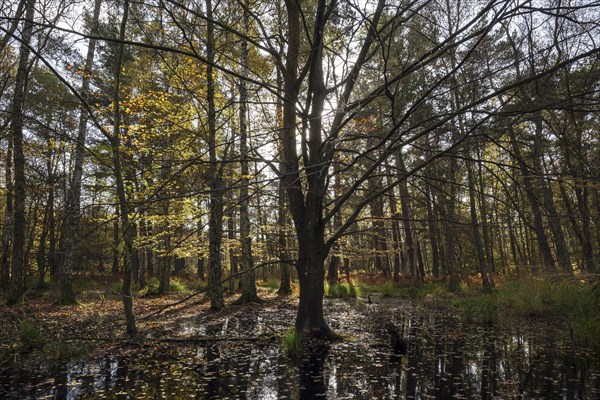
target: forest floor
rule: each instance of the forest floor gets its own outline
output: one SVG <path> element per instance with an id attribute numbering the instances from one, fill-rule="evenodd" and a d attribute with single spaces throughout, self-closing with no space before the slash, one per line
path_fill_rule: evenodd
<path id="1" fill-rule="evenodd" d="M 84 353 L 88 355 L 96 351 L 106 352 L 110 347 L 117 347 L 130 344 L 136 340 L 155 339 L 164 341 L 181 339 L 188 331 L 179 327 L 183 321 L 202 315 L 208 320 L 219 320 L 232 313 L 231 304 L 238 298 L 240 294 L 225 292 L 226 308 L 219 312 L 211 311 L 208 299 L 202 294 L 190 298 L 190 292 L 171 293 L 163 296 L 147 295 L 137 297 L 134 304 L 138 328 L 140 333 L 137 338 L 131 338 L 126 335 L 123 305 L 119 294 L 110 283 L 103 281 L 96 287 L 79 293 L 77 305 L 58 305 L 58 292 L 56 287 L 44 290 L 30 290 L 22 301 L 16 305 L 8 307 L 0 296 L 0 368 L 19 358 L 23 361 L 56 360 L 63 358 L 71 358 Z M 272 290 L 259 288 L 259 294 L 263 302 L 235 306 L 236 312 L 257 312 L 263 308 L 273 306 L 294 308 L 298 300 L 292 297 L 280 297 Z"/>
<path id="2" fill-rule="evenodd" d="M 502 316 L 531 319 L 563 324 L 591 347 L 600 350 L 600 283 L 581 285 L 582 280 L 576 282 L 533 278 L 501 283 L 493 295 L 485 295 L 478 288 L 477 276 L 465 280 L 458 294 L 448 293 L 441 284 L 430 282 L 418 289 L 405 285 L 398 286 L 367 274 L 353 276 L 354 284 L 344 283 L 334 287 L 326 286 L 326 298 L 354 299 L 356 305 L 368 304 L 371 295 L 406 300 L 414 300 L 430 309 L 445 309 L 460 316 L 468 322 L 494 323 Z M 76 277 L 75 284 L 78 290 L 78 305 L 58 306 L 58 287 L 55 283 L 43 290 L 29 289 L 20 304 L 8 307 L 0 294 L 0 367 L 19 358 L 38 360 L 42 358 L 47 360 L 71 358 L 77 354 L 133 342 L 124 334 L 125 324 L 119 281 L 110 274 Z M 258 291 L 263 302 L 231 306 L 240 294 L 225 290 L 226 308 L 218 312 L 213 312 L 198 280 L 181 278 L 172 280 L 171 293 L 161 296 L 148 294 L 157 287 L 152 282 L 148 289 L 137 293 L 134 305 L 140 338 L 176 341 L 191 334 L 187 326 L 221 320 L 236 314 L 258 313 L 270 309 L 285 309 L 290 314 L 286 320 L 279 321 L 262 339 L 271 334 L 274 338 L 293 326 L 298 293 L 283 297 L 276 294 L 278 283 L 276 279 L 259 280 Z"/>

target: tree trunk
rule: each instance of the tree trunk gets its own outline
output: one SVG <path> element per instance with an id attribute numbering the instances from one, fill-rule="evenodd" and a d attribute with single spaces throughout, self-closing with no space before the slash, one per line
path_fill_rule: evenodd
<path id="1" fill-rule="evenodd" d="M 400 228 L 398 220 L 399 217 L 397 207 L 397 201 L 394 189 L 391 189 L 388 194 L 388 198 L 391 217 L 392 230 L 393 256 L 393 269 L 392 274 L 393 282 L 399 283 L 400 279 L 401 262 L 400 255 L 401 244 L 400 235 Z M 386 165 L 386 172 L 389 177 L 393 174 L 389 165 Z"/>
<path id="2" fill-rule="evenodd" d="M 112 263 L 111 272 L 113 275 L 117 275 L 120 269 L 119 264 L 120 258 L 119 249 L 120 239 L 119 220 L 118 215 L 119 213 L 117 209 L 116 216 L 113 222 L 113 239 L 114 247 L 112 256 Z"/>
<path id="3" fill-rule="evenodd" d="M 216 140 L 217 129 L 216 125 L 215 94 L 213 70 L 215 41 L 213 17 L 212 0 L 206 0 L 207 23 L 206 54 L 207 59 L 206 70 L 208 113 L 208 132 L 209 138 L 208 142 L 210 166 L 209 176 L 210 198 L 209 241 L 208 295 L 213 310 L 221 310 L 224 306 L 223 288 L 220 282 L 222 274 L 221 267 L 221 252 L 223 208 L 223 183 L 222 174 L 217 165 Z"/>
<path id="4" fill-rule="evenodd" d="M 316 206 L 312 211 L 312 217 L 307 215 L 315 224 L 308 223 L 300 229 L 304 233 L 298 236 L 299 251 L 296 266 L 300 290 L 298 309 L 295 326 L 296 330 L 308 335 L 320 337 L 327 337 L 331 333 L 324 319 L 323 307 L 324 287 L 324 263 L 326 255 L 324 241 L 324 230 L 315 219 Z"/>
<path id="5" fill-rule="evenodd" d="M 539 112 L 534 115 L 535 129 L 533 152 L 533 160 L 535 172 L 538 174 L 538 186 L 542 193 L 543 202 L 548 214 L 548 220 L 554 236 L 554 240 L 558 262 L 561 269 L 569 274 L 573 273 L 569 250 L 564 233 L 561 222 L 554 203 L 552 191 L 545 177 L 544 169 L 542 163 L 542 138 L 543 128 L 541 115 Z"/>
<path id="6" fill-rule="evenodd" d="M 238 259 L 237 250 L 235 245 L 236 239 L 235 207 L 231 206 L 228 212 L 227 219 L 227 239 L 229 258 L 229 274 L 228 289 L 229 293 L 234 293 L 236 289 L 236 285 L 235 285 L 237 278 L 233 278 L 238 272 Z"/>
<path id="7" fill-rule="evenodd" d="M 48 233 L 48 220 L 49 206 L 49 202 L 47 202 L 42 223 L 42 230 L 40 234 L 39 242 L 37 251 L 36 260 L 38 271 L 38 280 L 37 287 L 41 289 L 45 287 L 45 281 L 47 261 L 46 254 L 46 244 Z"/>
<path id="8" fill-rule="evenodd" d="M 493 233 L 492 228 L 488 221 L 487 204 L 483 179 L 483 162 L 478 162 L 478 181 L 480 194 L 479 199 L 481 220 L 483 237 L 483 242 L 485 250 L 487 272 L 490 288 L 494 287 L 493 274 L 495 271 L 493 248 Z M 479 158 L 482 158 L 481 154 L 478 154 Z"/>
<path id="9" fill-rule="evenodd" d="M 248 106 L 248 100 L 247 83 L 245 79 L 249 75 L 248 60 L 248 44 L 244 39 L 241 44 L 241 58 L 242 76 L 240 81 L 239 90 L 240 107 L 239 111 L 240 133 L 240 166 L 241 170 L 240 191 L 240 233 L 241 249 L 242 293 L 237 302 L 255 302 L 260 300 L 257 294 L 255 278 L 255 272 L 253 267 L 251 237 L 249 209 L 249 187 L 250 183 L 249 179 L 248 130 L 247 122 Z M 249 6 L 248 0 L 244 0 L 243 27 L 244 34 L 248 34 L 249 28 L 249 17 L 247 9 Z"/>
<path id="10" fill-rule="evenodd" d="M 165 295 L 169 292 L 170 286 L 170 278 L 171 272 L 172 256 L 167 254 L 160 257 L 159 280 L 158 295 Z M 166 252 L 169 253 L 169 244 L 166 244 Z"/>
<path id="11" fill-rule="evenodd" d="M 482 283 L 484 292 L 489 293 L 491 292 L 491 287 L 488 278 L 488 274 L 486 266 L 486 262 L 480 228 L 479 220 L 477 215 L 476 190 L 476 184 L 473 169 L 472 161 L 468 160 L 469 154 L 466 155 L 469 199 L 471 226 L 474 241 L 473 242 L 476 251 L 478 268 L 482 278 Z"/>
<path id="12" fill-rule="evenodd" d="M 73 173 L 67 195 L 64 213 L 65 217 L 62 227 L 62 247 L 63 251 L 60 257 L 61 262 L 60 268 L 60 303 L 65 304 L 75 303 L 75 294 L 72 287 L 71 276 L 74 263 L 74 253 L 79 232 L 79 222 L 81 215 L 80 204 L 82 179 L 88 116 L 87 110 L 82 106 L 80 110 L 78 129 L 75 150 Z M 86 60 L 83 70 L 81 89 L 80 93 L 83 99 L 87 101 L 89 94 L 96 44 L 96 39 L 90 39 L 87 51 Z M 102 0 L 95 0 L 92 22 L 90 29 L 90 36 L 97 36 L 98 23 Z M 55 259 L 54 254 L 49 254 L 50 270 L 54 270 Z M 51 244 L 51 253 L 53 252 Z"/>
<path id="13" fill-rule="evenodd" d="M 339 243 L 337 241 L 333 247 L 329 261 L 327 273 L 327 280 L 329 285 L 332 286 L 338 284 L 339 280 L 339 268 L 341 264 L 340 249 Z M 334 198 L 340 196 L 341 184 L 341 179 L 339 163 L 334 163 L 334 170 L 335 180 L 333 186 L 333 194 Z M 342 227 L 342 218 L 340 213 L 336 213 L 333 219 L 333 231 L 336 232 Z"/>
<path id="14" fill-rule="evenodd" d="M 446 216 L 445 226 L 445 230 L 447 246 L 445 255 L 447 262 L 447 270 L 449 277 L 449 285 L 448 287 L 450 292 L 456 292 L 459 287 L 459 282 L 458 267 L 456 257 L 455 213 L 457 198 L 457 186 L 454 182 L 457 174 L 457 161 L 453 156 L 450 160 L 449 188 L 448 192 Z"/>
<path id="15" fill-rule="evenodd" d="M 2 239 L 2 250 L 0 262 L 0 287 L 3 287 L 9 283 L 10 277 L 10 256 L 12 239 L 14 226 L 13 221 L 14 216 L 13 201 L 13 191 L 12 166 L 13 149 L 12 142 L 13 144 L 12 138 L 9 134 L 5 169 L 6 195 L 5 212 Z"/>
<path id="16" fill-rule="evenodd" d="M 402 222 L 405 235 L 406 250 L 408 257 L 409 269 L 412 276 L 413 284 L 416 287 L 420 286 L 423 278 L 417 268 L 417 262 L 415 252 L 415 241 L 413 237 L 413 231 L 411 226 L 412 212 L 409 202 L 408 184 L 405 178 L 399 185 L 400 193 L 400 198 L 402 214 Z M 397 163 L 400 173 L 406 173 L 406 166 L 405 166 L 402 154 L 397 154 Z"/>
<path id="17" fill-rule="evenodd" d="M 198 251 L 197 266 L 197 275 L 200 280 L 203 281 L 205 280 L 205 255 L 203 251 L 199 249 Z M 198 247 L 200 247 L 200 244 L 203 238 L 202 230 L 203 228 L 200 218 L 197 222 L 197 232 L 196 232 L 198 239 Z"/>
<path id="18" fill-rule="evenodd" d="M 546 268 L 553 269 L 555 268 L 555 264 L 544 228 L 542 213 L 540 207 L 538 200 L 535 195 L 530 174 L 524 160 L 519 146 L 516 139 L 516 134 L 513 127 L 509 126 L 510 141 L 514 155 L 518 164 L 520 173 L 522 177 L 526 195 L 533 213 L 533 230 L 537 240 L 540 254 L 541 255 Z"/>
<path id="19" fill-rule="evenodd" d="M 123 14 L 120 26 L 119 37 L 120 42 L 119 44 L 115 69 L 113 107 L 114 127 L 113 134 L 110 138 L 119 207 L 123 241 L 123 273 L 122 298 L 126 322 L 126 333 L 133 336 L 138 333 L 133 310 L 132 283 L 132 271 L 133 243 L 132 239 L 133 235 L 131 231 L 132 227 L 129 220 L 129 216 L 130 208 L 127 199 L 121 164 L 121 159 L 120 148 L 121 144 L 120 137 L 120 122 L 121 118 L 120 111 L 120 87 L 121 71 L 124 54 L 124 46 L 125 33 L 129 9 L 129 0 L 125 0 L 123 7 Z"/>
<path id="20" fill-rule="evenodd" d="M 23 26 L 22 41 L 19 52 L 19 59 L 15 81 L 15 85 L 11 110 L 12 121 L 11 126 L 11 135 L 13 143 L 14 189 L 14 204 L 13 235 L 11 269 L 11 284 L 7 304 L 12 305 L 18 302 L 25 290 L 25 263 L 24 254 L 26 221 L 25 214 L 25 159 L 23 145 L 23 108 L 25 97 L 29 57 L 30 52 L 29 47 L 32 35 L 35 6 L 35 0 L 27 0 L 25 6 L 25 19 Z"/>
<path id="21" fill-rule="evenodd" d="M 291 280 L 290 267 L 288 261 L 289 257 L 287 251 L 286 227 L 288 222 L 286 217 L 286 213 L 285 190 L 281 179 L 278 183 L 278 208 L 277 212 L 278 214 L 277 218 L 278 222 L 278 239 L 280 278 L 280 286 L 277 293 L 280 295 L 287 295 L 291 293 Z"/>

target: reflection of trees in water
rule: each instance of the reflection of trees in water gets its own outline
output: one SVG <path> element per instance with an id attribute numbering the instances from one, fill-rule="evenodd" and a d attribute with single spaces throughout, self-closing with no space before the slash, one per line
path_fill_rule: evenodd
<path id="1" fill-rule="evenodd" d="M 483 351 L 481 371 L 481 396 L 482 400 L 486 400 L 494 398 L 496 394 L 497 382 L 497 359 L 494 339 L 493 335 L 496 333 L 492 331 L 486 331 L 486 337 L 484 337 Z"/>
<path id="2" fill-rule="evenodd" d="M 103 390 L 110 397 L 124 391 L 133 396 L 156 397 L 162 395 L 169 398 L 184 392 L 193 397 L 195 392 L 206 398 L 239 398 L 260 399 L 271 396 L 277 398 L 349 398 L 455 398 L 459 397 L 489 399 L 503 397 L 580 399 L 597 398 L 600 387 L 597 368 L 582 348 L 572 349 L 570 339 L 539 328 L 535 323 L 505 328 L 499 324 L 487 327 L 475 324 L 463 324 L 461 320 L 448 315 L 418 313 L 411 311 L 395 317 L 394 321 L 409 341 L 409 352 L 399 360 L 389 360 L 389 348 L 381 326 L 381 344 L 373 345 L 371 332 L 331 346 L 318 347 L 294 365 L 275 343 L 263 344 L 252 342 L 209 342 L 200 346 L 188 344 L 130 347 L 117 354 L 92 360 L 73 362 L 53 370 L 50 376 L 36 370 L 14 371 L 0 376 L 9 382 L 2 387 L 19 388 L 18 394 L 8 394 L 9 399 L 50 397 L 59 398 L 95 396 L 97 390 Z M 256 315 L 241 312 L 239 318 L 230 320 L 225 333 L 221 322 L 206 325 L 206 336 L 249 336 L 257 331 Z M 514 331 L 528 332 L 524 336 Z"/>
<path id="3" fill-rule="evenodd" d="M 325 359 L 329 350 L 329 345 L 321 342 L 316 342 L 307 344 L 306 353 L 301 356 L 299 368 L 299 397 L 301 400 L 318 399 L 326 399 L 327 388 L 323 372 L 324 368 Z"/>
<path id="4" fill-rule="evenodd" d="M 206 398 L 219 398 L 219 366 L 216 360 L 218 360 L 220 356 L 219 346 L 215 342 L 207 341 L 205 347 L 205 361 L 204 378 L 206 382 Z M 220 332 L 220 328 L 214 325 L 208 325 L 206 328 L 206 333 L 209 338 L 216 335 Z"/>

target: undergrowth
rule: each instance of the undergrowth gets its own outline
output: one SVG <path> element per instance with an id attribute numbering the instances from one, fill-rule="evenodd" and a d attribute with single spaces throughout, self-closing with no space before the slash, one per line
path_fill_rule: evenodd
<path id="1" fill-rule="evenodd" d="M 521 278 L 508 281 L 502 285 L 495 288 L 491 294 L 485 294 L 479 290 L 469 289 L 463 289 L 457 299 L 453 300 L 452 304 L 461 310 L 468 321 L 496 321 L 500 315 L 507 315 L 523 318 L 559 318 L 567 323 L 573 329 L 573 333 L 581 339 L 590 341 L 600 348 L 600 294 L 599 283 L 592 284 L 572 279 L 561 279 L 546 277 Z"/>
<path id="2" fill-rule="evenodd" d="M 360 287 L 356 286 L 350 282 L 345 283 L 330 285 L 325 282 L 325 296 L 329 298 L 340 298 L 344 299 L 355 298 L 361 295 L 361 291 Z"/>
<path id="3" fill-rule="evenodd" d="M 50 337 L 43 333 L 38 323 L 34 320 L 26 319 L 20 322 L 18 329 L 18 340 L 16 348 L 20 353 L 30 353 L 35 354 L 47 361 L 66 359 L 71 357 L 79 353 L 81 349 L 69 344 L 61 338 L 58 337 L 54 338 Z"/>

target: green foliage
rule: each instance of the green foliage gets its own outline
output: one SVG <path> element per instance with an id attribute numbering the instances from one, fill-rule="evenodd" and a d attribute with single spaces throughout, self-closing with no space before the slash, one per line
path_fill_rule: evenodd
<path id="1" fill-rule="evenodd" d="M 111 285 L 109 292 L 115 294 L 121 294 L 122 292 L 122 282 L 118 281 L 120 282 L 115 282 L 115 283 Z"/>
<path id="2" fill-rule="evenodd" d="M 47 342 L 43 348 L 43 352 L 47 358 L 54 360 L 63 359 L 69 359 L 81 353 L 81 349 L 69 345 L 68 343 L 61 339 L 57 339 L 52 341 Z"/>
<path id="3" fill-rule="evenodd" d="M 299 332 L 292 328 L 284 333 L 282 339 L 282 346 L 285 353 L 287 355 L 290 357 L 298 357 L 302 350 L 304 338 L 301 332 Z"/>
<path id="4" fill-rule="evenodd" d="M 278 290 L 280 286 L 280 280 L 276 278 L 271 277 L 264 281 L 263 282 L 261 286 L 270 290 Z"/>
<path id="5" fill-rule="evenodd" d="M 600 296 L 596 296 L 597 285 L 592 285 L 570 279 L 558 279 L 539 277 L 533 278 L 522 278 L 509 281 L 495 289 L 491 295 L 471 290 L 451 303 L 461 310 L 468 321 L 480 321 L 489 322 L 497 320 L 499 314 L 506 314 L 523 318 L 560 318 L 571 326 L 575 335 L 583 339 L 588 340 L 600 347 Z"/>
<path id="6" fill-rule="evenodd" d="M 361 286 L 365 292 L 376 293 L 380 293 L 384 297 L 392 297 L 400 295 L 400 291 L 398 287 L 396 287 L 392 281 L 386 281 L 380 284 L 376 284 L 365 286 Z"/>
<path id="7" fill-rule="evenodd" d="M 20 322 L 18 333 L 19 341 L 19 345 L 22 351 L 30 351 L 36 349 L 41 349 L 45 346 L 46 342 L 46 338 L 41 331 L 39 325 L 34 321 L 28 320 L 24 320 Z"/>
<path id="8" fill-rule="evenodd" d="M 188 286 L 188 282 L 183 280 L 175 279 L 171 278 L 170 281 L 169 288 L 169 292 L 174 293 L 186 293 L 190 291 L 190 287 Z"/>
<path id="9" fill-rule="evenodd" d="M 100 288 L 100 286 L 97 281 L 86 276 L 82 276 L 72 280 L 72 283 L 74 292 L 78 294 Z"/>
<path id="10" fill-rule="evenodd" d="M 467 322 L 473 322 L 494 323 L 498 318 L 499 306 L 495 298 L 489 295 L 484 295 L 480 296 L 470 296 L 457 299 L 452 302 L 452 305 L 462 310 L 462 311 Z"/>
<path id="11" fill-rule="evenodd" d="M 329 285 L 325 282 L 325 296 L 331 298 L 343 298 L 341 299 L 355 298 L 360 295 L 361 291 L 360 287 L 355 286 L 352 282 L 345 282 L 347 283 L 333 285 Z"/>

